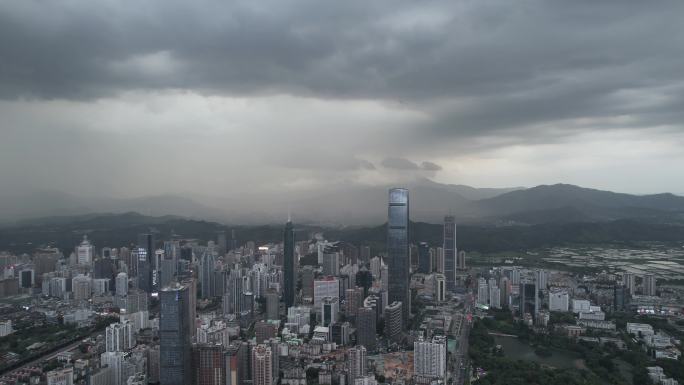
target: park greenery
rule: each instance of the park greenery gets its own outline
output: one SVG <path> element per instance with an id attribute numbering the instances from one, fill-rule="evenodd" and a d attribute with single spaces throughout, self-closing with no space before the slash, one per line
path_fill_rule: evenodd
<path id="1" fill-rule="evenodd" d="M 496 349 L 494 339 L 489 333 L 491 329 L 487 325 L 487 321 L 481 320 L 474 323 L 469 338 L 469 353 L 474 365 L 484 369 L 486 374 L 476 382 L 482 385 L 592 385 L 598 385 L 603 383 L 596 375 L 586 370 L 560 369 L 549 368 L 534 362 L 512 359 L 504 356 L 503 352 Z"/>
<path id="2" fill-rule="evenodd" d="M 492 311 L 490 316 L 477 321 L 474 325 L 470 337 L 470 354 L 475 366 L 482 367 L 488 373 L 477 384 L 517 384 L 512 378 L 521 378 L 521 384 L 616 384 L 651 384 L 645 367 L 660 365 L 668 376 L 680 381 L 684 380 L 684 364 L 681 360 L 677 361 L 664 359 L 654 360 L 647 349 L 627 335 L 620 336 L 626 345 L 626 349 L 621 350 L 609 342 L 602 345 L 566 337 L 561 331 L 553 331 L 553 324 L 570 324 L 574 322 L 568 314 L 552 314 L 550 332 L 538 333 L 524 324 L 515 320 L 508 311 Z M 554 351 L 569 352 L 581 359 L 586 369 L 576 370 L 550 368 L 535 362 L 529 362 L 505 357 L 501 351 L 496 349 L 495 341 L 489 332 L 494 332 L 515 335 L 522 342 L 530 345 L 538 356 L 545 357 L 552 355 Z M 617 323 L 640 322 L 652 324 L 656 329 L 668 331 L 677 336 L 675 328 L 663 319 L 648 317 L 637 317 L 623 314 Z M 601 332 L 593 332 L 597 337 Z"/>
<path id="3" fill-rule="evenodd" d="M 98 317 L 90 327 L 78 328 L 74 325 L 52 324 L 27 325 L 23 326 L 19 323 L 16 331 L 10 335 L 0 338 L 0 351 L 18 354 L 19 360 L 15 362 L 4 362 L 0 363 L 0 372 L 5 371 L 48 353 L 52 352 L 90 335 L 95 332 L 104 330 L 108 324 L 117 321 L 110 317 Z M 27 349 L 36 343 L 40 343 L 40 346 L 34 349 Z"/>

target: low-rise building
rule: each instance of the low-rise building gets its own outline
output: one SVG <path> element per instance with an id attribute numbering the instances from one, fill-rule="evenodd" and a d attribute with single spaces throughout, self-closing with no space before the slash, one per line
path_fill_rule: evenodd
<path id="1" fill-rule="evenodd" d="M 614 321 L 598 320 L 588 319 L 583 320 L 579 320 L 577 325 L 583 326 L 590 329 L 599 329 L 603 330 L 616 331 L 616 325 Z"/>
<path id="2" fill-rule="evenodd" d="M 0 321 L 0 337 L 4 337 L 8 335 L 13 333 L 14 331 L 12 327 L 12 321 L 10 320 L 6 320 L 4 321 Z"/>
<path id="3" fill-rule="evenodd" d="M 645 337 L 650 336 L 654 334 L 654 330 L 652 326 L 648 324 L 634 323 L 627 323 L 626 328 L 628 333 L 638 337 Z"/>

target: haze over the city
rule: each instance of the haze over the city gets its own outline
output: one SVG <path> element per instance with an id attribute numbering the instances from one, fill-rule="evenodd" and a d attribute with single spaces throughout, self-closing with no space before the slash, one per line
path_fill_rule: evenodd
<path id="1" fill-rule="evenodd" d="M 84 197 L 130 198 L 155 195 L 177 195 L 211 206 L 255 207 L 270 202 L 295 204 L 303 198 L 354 189 L 390 186 L 431 181 L 480 187 L 511 187 L 561 183 L 635 194 L 684 193 L 683 110 L 684 102 L 683 3 L 670 0 L 656 7 L 647 2 L 539 1 L 380 2 L 248 1 L 49 2 L 10 1 L 0 3 L 0 175 L 3 196 L 26 196 L 38 191 L 57 191 Z"/>

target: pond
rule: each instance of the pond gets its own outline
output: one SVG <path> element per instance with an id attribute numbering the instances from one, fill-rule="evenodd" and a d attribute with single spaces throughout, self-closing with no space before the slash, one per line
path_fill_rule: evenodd
<path id="1" fill-rule="evenodd" d="M 572 352 L 550 348 L 551 356 L 543 356 L 537 355 L 532 347 L 516 338 L 512 337 L 494 336 L 495 343 L 502 346 L 505 356 L 512 359 L 518 359 L 528 361 L 532 361 L 555 368 L 575 368 L 582 369 L 586 368 L 583 360 Z"/>

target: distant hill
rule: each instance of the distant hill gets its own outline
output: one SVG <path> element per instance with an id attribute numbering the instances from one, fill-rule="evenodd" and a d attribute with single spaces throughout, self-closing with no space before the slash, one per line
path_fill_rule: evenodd
<path id="1" fill-rule="evenodd" d="M 427 179 L 418 179 L 399 185 L 372 186 L 336 181 L 315 190 L 298 191 L 297 193 L 257 191 L 248 195 L 233 195 L 228 191 L 222 196 L 215 197 L 199 196 L 190 198 L 167 194 L 163 195 L 125 199 L 101 197 L 79 197 L 55 191 L 34 191 L 15 196 L 0 196 L 0 223 L 6 224 L 38 217 L 53 217 L 92 214 L 100 212 L 115 213 L 135 212 L 154 217 L 169 215 L 231 224 L 250 225 L 268 223 L 282 223 L 290 213 L 297 222 L 321 226 L 347 226 L 370 225 L 386 222 L 387 213 L 387 190 L 392 187 L 407 187 L 410 191 L 411 219 L 419 222 L 440 223 L 445 215 L 455 215 L 459 224 L 528 225 L 549 223 L 598 222 L 626 219 L 656 223 L 684 223 L 684 197 L 671 194 L 635 195 L 605 191 L 564 184 L 494 189 L 437 183 Z"/>
<path id="2" fill-rule="evenodd" d="M 223 219 L 224 215 L 217 215 L 217 210 L 184 197 L 172 195 L 164 195 L 130 198 L 92 197 L 83 197 L 52 190 L 32 190 L 19 195 L 0 195 L 0 223 L 15 223 L 34 218 L 86 215 L 96 213 L 117 213 L 136 212 L 151 216 L 159 216 L 172 215 L 190 218 L 216 219 Z"/>
<path id="3" fill-rule="evenodd" d="M 482 213 L 491 218 L 505 219 L 525 223 L 564 222 L 593 221 L 608 221 L 620 219 L 636 219 L 667 222 L 674 221 L 681 221 L 684 217 L 684 197 L 677 196 L 672 194 L 634 195 L 586 188 L 564 184 L 543 185 L 523 190 L 509 192 L 492 198 L 480 200 L 476 203 Z"/>

